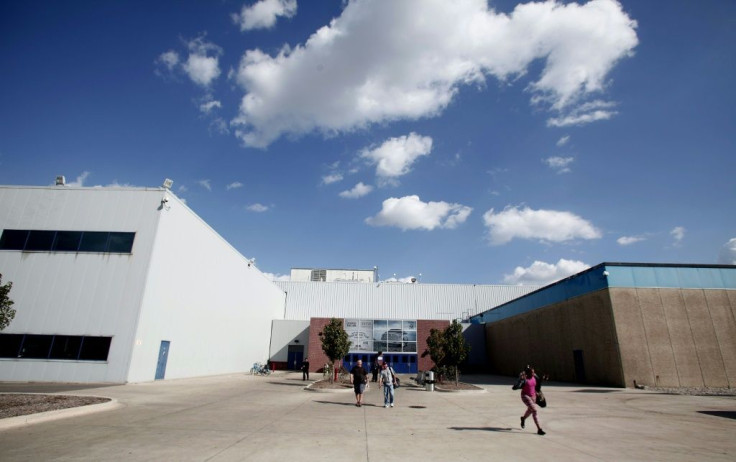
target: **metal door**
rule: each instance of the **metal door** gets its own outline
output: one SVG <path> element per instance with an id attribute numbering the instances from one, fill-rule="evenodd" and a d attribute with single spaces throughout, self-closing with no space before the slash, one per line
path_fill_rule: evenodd
<path id="1" fill-rule="evenodd" d="M 304 345 L 288 345 L 287 362 L 287 369 L 292 370 L 300 370 L 302 364 L 304 353 Z"/>
<path id="2" fill-rule="evenodd" d="M 160 348 L 155 377 L 155 380 L 160 380 L 164 379 L 167 363 L 169 347 L 170 347 L 170 341 L 161 341 Z"/>

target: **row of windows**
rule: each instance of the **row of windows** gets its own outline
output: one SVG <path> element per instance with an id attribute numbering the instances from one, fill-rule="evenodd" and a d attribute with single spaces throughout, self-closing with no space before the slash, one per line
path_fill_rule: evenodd
<path id="1" fill-rule="evenodd" d="M 41 251 L 97 252 L 118 253 L 131 253 L 135 232 L 109 232 L 87 231 L 61 231 L 39 230 L 19 230 L 5 229 L 0 238 L 0 250 Z"/>
<path id="2" fill-rule="evenodd" d="M 61 335 L 6 334 L 0 334 L 0 358 L 56 359 L 61 360 L 102 361 L 107 360 L 112 337 L 75 336 Z"/>

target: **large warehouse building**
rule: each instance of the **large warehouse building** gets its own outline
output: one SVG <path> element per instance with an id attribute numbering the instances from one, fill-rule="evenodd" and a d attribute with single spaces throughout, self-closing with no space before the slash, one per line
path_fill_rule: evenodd
<path id="1" fill-rule="evenodd" d="M 4 282 L 14 282 L 11 294 L 18 315 L 0 335 L 0 381 L 117 382 L 122 383 L 245 372 L 256 362 L 270 361 L 274 367 L 297 370 L 307 357 L 314 372 L 326 363 L 318 335 L 330 318 L 341 318 L 353 344 L 345 362 L 348 367 L 359 358 L 367 362 L 380 349 L 400 372 L 410 373 L 433 367 L 425 349 L 429 329 L 446 327 L 452 319 L 465 320 L 464 335 L 472 346 L 469 367 L 515 376 L 522 365 L 532 363 L 555 379 L 622 386 L 638 383 L 668 386 L 733 386 L 736 372 L 736 266 L 615 264 L 605 263 L 546 287 L 494 285 L 402 283 L 378 280 L 378 270 L 293 268 L 290 282 L 272 282 L 170 191 L 170 181 L 158 188 L 107 187 L 68 187 L 61 178 L 54 187 L 0 186 L 0 271 Z"/>

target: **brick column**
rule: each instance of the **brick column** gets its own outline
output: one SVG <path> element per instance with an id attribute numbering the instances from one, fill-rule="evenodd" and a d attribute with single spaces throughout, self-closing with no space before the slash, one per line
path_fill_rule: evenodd
<path id="1" fill-rule="evenodd" d="M 417 320 L 417 344 L 418 366 L 418 370 L 425 371 L 432 369 L 435 365 L 431 359 L 427 347 L 427 338 L 429 337 L 431 329 L 445 330 L 450 325 L 450 321 L 438 320 Z"/>
<path id="2" fill-rule="evenodd" d="M 321 337 L 319 335 L 327 324 L 329 324 L 331 318 L 310 318 L 309 336 L 308 355 L 310 366 L 310 372 L 322 372 L 325 364 L 329 364 L 329 359 L 322 349 Z M 341 320 L 343 318 L 337 318 Z"/>

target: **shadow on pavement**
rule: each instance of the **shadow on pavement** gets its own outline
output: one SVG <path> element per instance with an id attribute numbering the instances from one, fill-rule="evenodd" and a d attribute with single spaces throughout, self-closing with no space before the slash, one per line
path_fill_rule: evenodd
<path id="1" fill-rule="evenodd" d="M 512 428 L 490 427 L 449 427 L 449 429 L 460 431 L 470 430 L 479 431 L 505 432 L 509 432 L 513 430 Z"/>
<path id="2" fill-rule="evenodd" d="M 698 413 L 703 414 L 719 417 L 734 419 L 736 419 L 736 411 L 697 411 Z"/>

